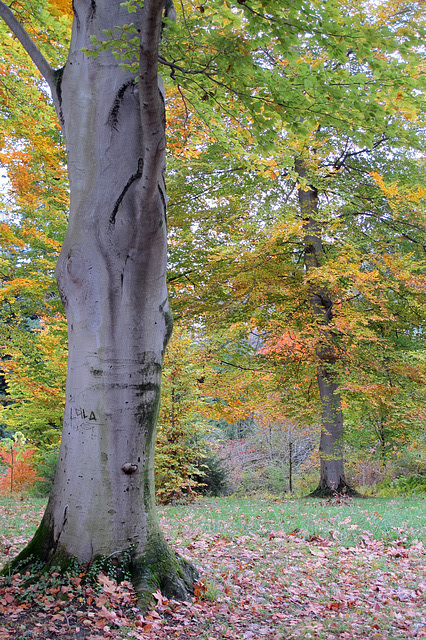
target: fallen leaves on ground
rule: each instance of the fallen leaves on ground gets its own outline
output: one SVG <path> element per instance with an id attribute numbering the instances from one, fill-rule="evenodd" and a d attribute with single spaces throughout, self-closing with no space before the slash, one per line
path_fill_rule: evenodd
<path id="1" fill-rule="evenodd" d="M 26 585 L 27 576 L 16 575 L 5 581 L 0 590 L 0 640 L 18 640 L 22 638 L 53 640 L 57 638 L 94 640 L 128 638 L 136 640 L 246 640 L 263 638 L 267 640 L 326 639 L 357 640 L 365 638 L 376 640 L 426 638 L 426 618 L 423 607 L 426 591 L 423 542 L 401 539 L 390 542 L 375 539 L 367 532 L 361 533 L 358 543 L 351 547 L 341 546 L 331 530 L 329 537 L 314 535 L 307 539 L 293 532 L 279 530 L 241 535 L 207 534 L 200 529 L 184 527 L 181 536 L 169 541 L 176 550 L 199 568 L 201 578 L 194 588 L 194 595 L 185 602 L 168 601 L 159 591 L 153 594 L 153 607 L 143 615 L 138 609 L 130 582 L 118 583 L 99 573 L 97 587 L 84 585 L 84 576 L 70 577 L 65 584 L 61 575 L 53 574 L 42 592 L 39 584 Z M 163 527 L 167 532 L 167 521 Z"/>
<path id="2" fill-rule="evenodd" d="M 36 501 L 23 497 L 19 499 L 11 499 L 4 504 L 0 504 L 0 530 L 7 533 L 0 533 L 0 566 L 5 564 L 11 558 L 15 557 L 35 531 L 43 515 L 45 507 L 44 501 Z"/>

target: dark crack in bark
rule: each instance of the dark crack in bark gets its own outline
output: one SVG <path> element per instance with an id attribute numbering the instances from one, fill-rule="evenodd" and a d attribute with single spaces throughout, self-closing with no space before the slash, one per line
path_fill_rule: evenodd
<path id="1" fill-rule="evenodd" d="M 133 83 L 132 79 L 126 83 L 122 85 L 117 94 L 112 107 L 108 116 L 107 124 L 114 130 L 117 130 L 118 119 L 118 115 L 123 98 L 126 91 Z"/>
<path id="2" fill-rule="evenodd" d="M 158 185 L 158 189 L 160 197 L 161 200 L 163 205 L 164 211 L 164 220 L 167 221 L 167 205 L 166 196 L 163 190 L 160 185 Z"/>
<path id="3" fill-rule="evenodd" d="M 77 31 L 78 30 L 80 29 L 80 22 L 79 17 L 77 11 L 75 7 L 75 0 L 73 0 L 72 3 L 72 7 L 74 18 L 76 22 Z"/>
<path id="4" fill-rule="evenodd" d="M 128 190 L 134 182 L 142 177 L 143 167 L 143 158 L 139 158 L 138 163 L 138 167 L 137 172 L 130 177 L 127 183 L 122 191 L 116 201 L 109 219 L 109 223 L 112 225 L 115 225 L 116 217 L 119 207 L 125 196 Z"/>
<path id="5" fill-rule="evenodd" d="M 62 80 L 65 66 L 54 71 L 54 80 L 55 84 L 58 103 L 59 110 L 58 115 L 61 127 L 63 127 L 65 123 L 63 115 L 62 106 Z"/>
<path id="6" fill-rule="evenodd" d="M 96 12 L 96 4 L 95 0 L 91 0 L 91 2 L 87 18 L 87 24 L 88 26 L 93 19 L 94 19 Z"/>

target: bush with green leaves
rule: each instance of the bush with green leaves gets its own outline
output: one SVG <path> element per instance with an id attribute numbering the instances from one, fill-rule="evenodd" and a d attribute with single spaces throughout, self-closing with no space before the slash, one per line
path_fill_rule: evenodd
<path id="1" fill-rule="evenodd" d="M 48 497 L 52 488 L 58 459 L 59 447 L 56 446 L 38 451 L 35 457 L 35 466 L 38 478 L 31 490 L 31 494 L 37 497 Z"/>
<path id="2" fill-rule="evenodd" d="M 414 475 L 397 477 L 391 480 L 387 480 L 379 485 L 375 488 L 375 495 L 379 497 L 419 496 L 426 494 L 426 475 L 419 475 Z"/>
<path id="3" fill-rule="evenodd" d="M 229 487 L 226 467 L 224 465 L 223 461 L 213 454 L 201 460 L 199 464 L 200 474 L 198 477 L 200 483 L 199 492 L 203 495 L 213 497 L 223 496 L 229 494 Z"/>

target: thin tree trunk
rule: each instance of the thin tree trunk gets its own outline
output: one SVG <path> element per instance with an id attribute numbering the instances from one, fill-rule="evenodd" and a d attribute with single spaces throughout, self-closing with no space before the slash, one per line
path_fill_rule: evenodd
<path id="1" fill-rule="evenodd" d="M 341 400 L 337 383 L 332 372 L 323 367 L 319 366 L 317 370 L 317 378 L 321 401 L 321 415 L 320 456 L 320 480 L 317 491 L 321 493 L 329 493 L 333 491 L 340 492 L 349 488 L 345 478 L 342 444 L 343 430 L 343 417 L 341 407 Z"/>
<path id="2" fill-rule="evenodd" d="M 172 328 L 166 285 L 166 198 L 164 182 L 165 150 L 164 100 L 157 75 L 157 60 L 164 0 L 148 0 L 132 19 L 140 28 L 139 83 L 134 72 L 123 69 L 108 50 L 90 58 L 82 50 L 91 48 L 90 35 L 102 40 L 104 31 L 129 22 L 128 10 L 119 0 L 73 0 L 74 20 L 69 56 L 64 69 L 56 73 L 55 100 L 67 147 L 71 202 L 69 224 L 57 269 L 57 282 L 68 321 L 69 355 L 63 434 L 54 485 L 42 523 L 28 547 L 17 558 L 20 567 L 37 559 L 56 565 L 65 565 L 73 558 L 85 563 L 111 555 L 118 561 L 128 555 L 134 584 L 143 599 L 159 587 L 168 595 L 184 597 L 195 577 L 194 570 L 169 550 L 160 531 L 156 516 L 154 490 L 154 453 L 155 431 L 160 399 L 160 384 L 163 356 Z"/>
<path id="3" fill-rule="evenodd" d="M 327 289 L 312 285 L 309 292 L 309 302 L 313 317 L 323 331 L 316 350 L 317 361 L 317 380 L 321 404 L 321 430 L 319 450 L 320 458 L 320 481 L 314 495 L 330 495 L 335 491 L 350 490 L 345 478 L 342 446 L 343 430 L 343 418 L 337 380 L 333 367 L 338 357 L 333 341 L 332 332 L 326 327 L 331 323 L 333 303 Z M 324 260 L 324 253 L 320 226 L 317 221 L 318 207 L 318 190 L 310 185 L 298 188 L 298 198 L 305 229 L 304 243 L 305 247 L 305 268 L 308 273 L 318 268 Z M 305 161 L 298 157 L 295 162 L 296 172 L 301 179 L 308 179 L 308 172 Z"/>
<path id="4" fill-rule="evenodd" d="M 382 468 L 385 469 L 387 465 L 386 450 L 386 441 L 384 424 L 384 420 L 381 416 L 378 423 L 376 423 L 376 430 L 379 439 L 380 453 L 382 464 Z"/>
<path id="5" fill-rule="evenodd" d="M 10 447 L 11 455 L 10 474 L 10 494 L 14 493 L 13 492 L 13 479 L 14 473 L 14 455 L 13 442 Z"/>

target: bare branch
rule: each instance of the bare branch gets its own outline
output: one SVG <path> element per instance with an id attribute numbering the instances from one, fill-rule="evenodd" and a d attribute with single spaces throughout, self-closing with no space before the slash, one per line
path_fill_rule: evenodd
<path id="1" fill-rule="evenodd" d="M 214 79 L 215 72 L 207 70 L 210 68 L 210 62 L 201 69 L 187 69 L 173 62 L 167 60 L 162 56 L 160 54 L 158 58 L 160 63 L 171 68 L 174 71 L 178 71 L 186 75 L 201 75 L 199 74 L 205 75 L 211 79 Z"/>
<path id="2" fill-rule="evenodd" d="M 221 360 L 220 363 L 224 365 L 231 366 L 240 370 L 249 371 L 255 371 L 265 373 L 273 373 L 273 371 L 262 368 L 254 368 L 246 367 L 236 364 L 230 362 L 225 360 Z"/>
<path id="3" fill-rule="evenodd" d="M 49 85 L 56 102 L 55 73 L 34 42 L 17 19 L 9 7 L 1 0 L 0 1 L 0 16 L 6 23 L 12 32 L 19 41 Z"/>

